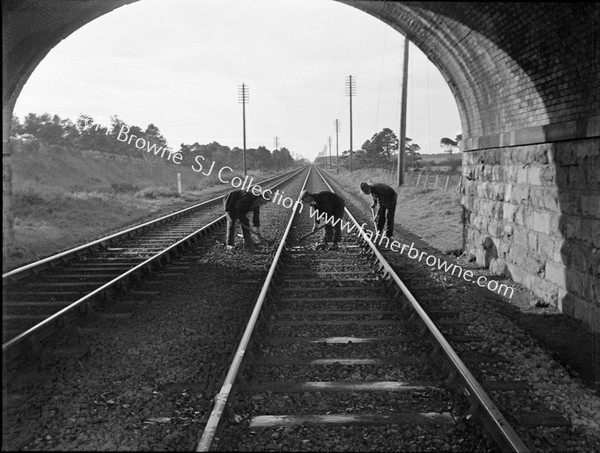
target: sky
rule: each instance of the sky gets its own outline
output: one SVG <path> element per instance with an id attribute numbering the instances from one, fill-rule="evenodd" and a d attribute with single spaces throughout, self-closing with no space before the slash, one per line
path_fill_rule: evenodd
<path id="1" fill-rule="evenodd" d="M 246 147 L 275 149 L 275 138 L 294 155 L 312 160 L 328 146 L 330 136 L 332 155 L 336 152 L 335 119 L 339 120 L 338 148 L 340 153 L 350 147 L 350 109 L 344 83 L 350 74 L 356 82 L 356 96 L 352 99 L 353 150 L 360 148 L 365 141 L 386 127 L 399 133 L 404 36 L 381 21 L 353 7 L 330 0 L 141 0 L 104 15 L 79 29 L 57 45 L 37 67 L 24 87 L 13 111 L 21 120 L 29 113 L 51 113 L 74 120 L 81 114 L 91 115 L 98 123 L 109 124 L 112 114 L 129 124 L 145 128 L 150 122 L 157 126 L 175 151 L 182 144 L 218 142 L 223 145 L 243 147 L 242 105 L 238 101 L 238 88 L 243 84 L 249 87 L 249 102 L 246 106 Z M 406 134 L 427 154 L 443 152 L 438 143 L 443 136 L 453 138 L 462 132 L 455 100 L 439 71 L 412 42 L 409 51 Z"/>

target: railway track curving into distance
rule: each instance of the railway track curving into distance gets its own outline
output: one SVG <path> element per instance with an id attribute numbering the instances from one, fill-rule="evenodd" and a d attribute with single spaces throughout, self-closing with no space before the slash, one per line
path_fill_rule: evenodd
<path id="1" fill-rule="evenodd" d="M 353 450 L 367 448 L 404 450 L 409 445 L 418 449 L 420 438 L 438 438 L 441 446 L 460 441 L 461 430 L 456 428 L 475 418 L 484 425 L 502 450 L 530 451 L 435 325 L 446 321 L 442 312 L 435 324 L 363 231 L 356 236 L 347 235 L 339 250 L 325 252 L 306 247 L 297 240 L 313 226 L 306 215 L 299 216 L 295 207 L 246 328 L 198 445 L 197 451 L 276 450 Z M 307 177 L 305 186 L 313 192 L 332 189 L 317 170 Z M 358 224 L 347 208 L 345 220 Z M 479 446 L 465 444 L 465 448 L 476 450 Z"/>

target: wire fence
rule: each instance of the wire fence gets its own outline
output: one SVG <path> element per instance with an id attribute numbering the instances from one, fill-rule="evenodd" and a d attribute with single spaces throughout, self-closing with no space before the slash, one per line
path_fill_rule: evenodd
<path id="1" fill-rule="evenodd" d="M 444 192 L 455 191 L 459 191 L 462 177 L 460 174 L 444 174 L 433 172 L 415 172 L 406 174 L 404 182 L 406 186 L 415 187 L 421 187 L 427 189 L 443 190 Z M 371 168 L 369 172 L 373 177 L 381 180 L 385 180 L 391 183 L 397 182 L 397 172 L 382 168 Z"/>

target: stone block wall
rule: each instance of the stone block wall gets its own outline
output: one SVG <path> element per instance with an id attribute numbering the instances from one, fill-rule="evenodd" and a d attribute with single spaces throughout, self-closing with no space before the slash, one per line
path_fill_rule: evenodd
<path id="1" fill-rule="evenodd" d="M 491 270 L 510 276 L 513 280 L 532 290 L 538 297 L 573 317 L 580 319 L 595 330 L 600 332 L 600 138 L 489 149 L 466 152 L 463 161 L 462 200 L 465 226 L 464 235 L 464 249 L 475 255 L 479 264 L 489 266 Z"/>

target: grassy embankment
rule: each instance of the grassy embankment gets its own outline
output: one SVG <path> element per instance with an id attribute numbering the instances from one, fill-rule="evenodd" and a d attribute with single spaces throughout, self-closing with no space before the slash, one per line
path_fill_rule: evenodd
<path id="1" fill-rule="evenodd" d="M 361 197 L 371 202 L 371 198 L 363 194 L 360 189 L 360 182 L 388 184 L 398 192 L 398 201 L 395 218 L 395 222 L 420 237 L 432 246 L 445 253 L 455 252 L 462 248 L 462 234 L 460 194 L 456 190 L 460 175 L 452 175 L 445 193 L 446 175 L 440 175 L 436 189 L 433 188 L 435 177 L 430 175 L 427 189 L 424 185 L 425 177 L 421 177 L 419 185 L 415 187 L 416 177 L 409 180 L 405 186 L 398 188 L 395 176 L 389 172 L 379 169 L 361 169 L 351 172 L 341 170 L 339 175 L 333 174 L 339 182 L 343 184 L 348 191 Z"/>
<path id="2" fill-rule="evenodd" d="M 92 151 L 84 152 L 56 147 L 49 148 L 43 147 L 36 152 L 16 145 L 12 159 L 13 185 L 13 211 L 15 222 L 15 247 L 3 265 L 3 272 L 74 247 L 117 231 L 127 226 L 134 226 L 161 214 L 178 210 L 197 200 L 219 195 L 233 188 L 228 184 L 223 184 L 217 179 L 217 166 L 209 177 L 195 172 L 188 166 L 154 162 Z M 268 176 L 265 172 L 248 171 L 249 175 L 262 179 Z M 179 195 L 177 187 L 177 173 L 181 174 L 183 196 Z"/>

